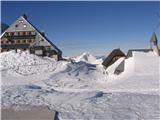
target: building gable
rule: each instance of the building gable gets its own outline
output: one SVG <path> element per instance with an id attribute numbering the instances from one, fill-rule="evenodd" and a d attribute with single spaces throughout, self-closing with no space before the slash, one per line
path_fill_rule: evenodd
<path id="1" fill-rule="evenodd" d="M 22 16 L 16 20 L 6 31 L 7 32 L 9 32 L 18 31 L 16 32 L 21 31 L 34 31 L 34 28 L 27 22 L 23 16 Z"/>
<path id="2" fill-rule="evenodd" d="M 35 31 L 36 33 L 36 41 L 34 45 L 39 46 L 50 46 L 52 50 L 54 50 L 59 54 L 61 54 L 62 53 L 60 49 L 57 48 L 59 47 L 57 47 L 49 40 L 44 36 L 46 35 L 44 35 L 34 26 L 29 22 L 26 16 L 27 15 L 24 15 L 20 17 L 11 25 L 10 26 L 7 30 L 3 31 L 5 32 L 1 35 L 0 39 L 1 38 L 5 35 L 6 32 L 14 32 L 25 31 L 23 32 L 28 31 Z"/>
<path id="3" fill-rule="evenodd" d="M 126 57 L 126 55 L 119 49 L 114 49 L 106 58 L 103 62 L 102 65 L 106 67 L 106 68 L 110 65 L 114 63 L 115 61 L 121 57 Z"/>

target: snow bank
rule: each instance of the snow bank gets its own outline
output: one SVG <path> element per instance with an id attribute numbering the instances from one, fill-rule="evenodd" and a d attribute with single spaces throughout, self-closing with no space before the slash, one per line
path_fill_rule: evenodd
<path id="1" fill-rule="evenodd" d="M 27 52 L 18 51 L 18 53 L 13 52 L 15 51 L 9 51 L 11 52 L 7 52 L 0 54 L 1 69 L 3 80 L 3 85 L 14 85 L 16 84 L 23 85 L 27 83 L 31 83 L 32 81 L 37 82 L 38 82 L 37 78 L 40 82 L 45 79 L 45 84 L 50 85 L 55 87 L 76 88 L 88 88 L 93 86 L 93 84 L 96 84 L 96 81 L 104 79 L 104 75 L 103 75 L 99 65 L 98 66 L 94 64 L 88 63 L 92 61 L 96 61 L 97 59 L 93 57 L 94 56 L 88 54 L 86 55 L 83 54 L 84 58 L 86 58 L 85 60 L 89 60 L 89 62 L 83 61 L 84 59 L 79 59 L 83 57 L 78 57 L 78 58 L 76 62 L 59 61 L 56 61 L 53 59 L 45 57 L 46 58 L 39 57 L 35 55 L 31 54 Z"/>
<path id="2" fill-rule="evenodd" d="M 53 59 L 46 57 L 45 58 L 39 57 L 33 54 L 31 54 L 27 51 L 20 51 L 20 49 L 17 53 L 14 51 L 5 52 L 0 54 L 0 60 L 2 75 L 5 71 L 5 73 L 16 76 L 21 75 L 42 74 L 40 73 L 42 73 L 54 71 L 57 67 L 61 66 L 63 65 L 59 62 L 57 62 Z"/>
<path id="3" fill-rule="evenodd" d="M 0 54 L 1 66 L 2 70 L 4 69 L 13 68 L 17 66 L 29 66 L 34 65 L 47 64 L 48 61 L 44 60 L 37 56 L 29 53 L 30 52 L 24 51 L 26 52 L 18 51 L 17 53 L 14 51 L 8 51 L 10 52 L 5 52 Z"/>
<path id="4" fill-rule="evenodd" d="M 60 118 L 65 119 L 97 119 L 120 120 L 126 120 L 142 119 L 146 120 L 151 119 L 160 119 L 159 115 L 160 111 L 159 102 L 159 94 L 156 92 L 159 92 L 159 69 L 160 57 L 155 56 L 152 52 L 148 53 L 138 52 L 134 52 L 132 57 L 125 60 L 125 71 L 119 75 L 112 77 L 111 76 L 116 66 L 121 59 L 116 62 L 110 68 L 110 75 L 106 76 L 103 74 L 102 69 L 101 63 L 96 61 L 98 60 L 88 54 L 84 54 L 81 56 L 74 58 L 76 62 L 70 63 L 71 62 L 61 61 L 57 62 L 51 59 L 47 58 L 43 58 L 32 55 L 26 52 L 22 52 L 14 53 L 13 51 L 0 54 L 1 69 L 2 75 L 2 82 L 7 83 L 2 85 L 2 107 L 12 106 L 13 105 L 18 106 L 19 104 L 24 105 L 46 105 L 51 108 L 59 112 Z M 15 72 L 15 77 L 11 76 Z M 30 82 L 23 82 L 28 81 Z"/>
<path id="5" fill-rule="evenodd" d="M 109 74 L 106 77 L 103 73 L 103 66 L 100 64 L 94 64 L 98 60 L 91 55 L 85 53 L 78 57 L 74 58 L 76 62 L 56 61 L 49 58 L 43 58 L 30 54 L 27 52 L 20 52 L 16 53 L 12 51 L 8 52 L 0 54 L 1 58 L 1 69 L 3 80 L 3 84 L 6 85 L 17 84 L 21 84 L 32 83 L 32 81 L 36 82 L 40 81 L 43 84 L 54 87 L 58 88 L 77 89 L 102 89 L 106 91 L 109 90 L 122 90 L 133 91 L 137 90 L 143 91 L 148 89 L 157 91 L 159 83 L 159 68 L 160 58 L 154 55 L 153 52 L 148 53 L 138 52 L 134 52 L 132 57 L 125 60 L 125 67 L 124 72 L 119 75 L 113 75 L 115 69 L 119 63 L 123 58 L 120 59 L 110 66 L 107 70 Z M 93 65 L 89 62 L 93 61 Z M 30 82 L 24 82 L 28 80 Z"/>

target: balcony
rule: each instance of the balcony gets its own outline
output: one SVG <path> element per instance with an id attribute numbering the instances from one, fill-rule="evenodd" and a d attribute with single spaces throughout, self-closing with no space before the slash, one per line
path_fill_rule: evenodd
<path id="1" fill-rule="evenodd" d="M 4 38 L 11 39 L 34 39 L 36 37 L 36 33 L 33 31 L 24 31 L 22 32 L 11 32 L 5 33 Z"/>
<path id="2" fill-rule="evenodd" d="M 11 39 L 9 40 L 14 39 L 35 39 L 36 36 L 34 35 L 23 35 L 21 36 L 6 36 L 3 38 Z"/>
<path id="3" fill-rule="evenodd" d="M 4 44 L 0 46 L 2 47 L 0 48 L 5 49 L 28 49 L 30 45 L 28 44 Z"/>

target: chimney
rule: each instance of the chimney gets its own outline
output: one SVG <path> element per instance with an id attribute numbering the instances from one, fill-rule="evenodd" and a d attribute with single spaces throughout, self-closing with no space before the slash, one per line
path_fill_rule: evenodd
<path id="1" fill-rule="evenodd" d="M 26 20 L 27 19 L 27 15 L 25 14 L 23 14 L 23 16 Z"/>

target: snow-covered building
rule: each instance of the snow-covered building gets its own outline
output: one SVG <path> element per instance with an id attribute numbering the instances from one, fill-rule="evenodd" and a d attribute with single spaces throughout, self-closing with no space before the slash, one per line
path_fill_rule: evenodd
<path id="1" fill-rule="evenodd" d="M 7 51 L 20 49 L 21 50 L 29 50 L 31 54 L 35 54 L 39 56 L 47 56 L 55 58 L 56 60 L 60 60 L 62 55 L 62 51 L 57 47 L 45 36 L 44 32 L 40 32 L 36 27 L 31 24 L 27 18 L 27 16 L 26 15 L 22 15 L 24 16 L 20 16 L 12 25 L 10 25 L 8 29 L 7 29 L 2 33 L 0 38 L 1 42 L 1 52 Z"/>
<path id="2" fill-rule="evenodd" d="M 150 48 L 148 49 L 129 49 L 127 54 L 127 58 L 134 56 L 133 55 L 133 53 L 134 51 L 139 52 L 146 52 L 144 53 L 151 51 L 152 51 L 158 56 L 160 56 L 160 50 L 158 46 L 158 40 L 156 35 L 155 32 L 154 32 L 151 37 L 150 42 Z"/>
<path id="3" fill-rule="evenodd" d="M 106 58 L 103 62 L 102 64 L 106 70 L 106 68 L 107 68 L 116 61 L 120 58 L 122 57 L 126 57 L 126 55 L 119 49 L 114 49 Z"/>
<path id="4" fill-rule="evenodd" d="M 133 56 L 133 52 L 144 52 L 146 53 L 153 50 L 151 49 L 129 49 L 127 54 L 127 58 L 132 57 Z"/>

